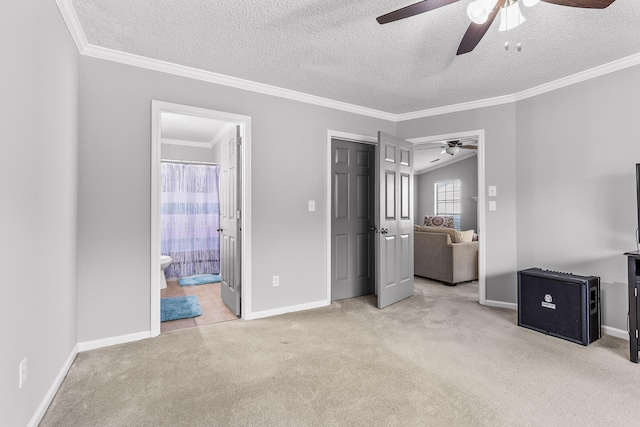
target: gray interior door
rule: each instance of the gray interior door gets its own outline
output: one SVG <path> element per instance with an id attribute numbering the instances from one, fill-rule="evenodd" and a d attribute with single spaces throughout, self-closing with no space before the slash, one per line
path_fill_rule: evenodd
<path id="1" fill-rule="evenodd" d="M 373 172 L 375 163 L 375 149 L 373 145 L 335 139 L 332 139 L 332 210 L 331 235 L 332 253 L 331 272 L 332 276 L 331 287 L 331 299 L 336 300 L 370 294 L 374 292 L 374 248 L 371 228 L 373 224 L 374 199 L 373 194 L 374 189 Z"/>
<path id="2" fill-rule="evenodd" d="M 378 308 L 382 308 L 414 295 L 413 223 L 413 147 L 411 143 L 379 131 L 376 149 L 376 169 L 375 173 L 376 189 L 375 196 L 376 236 L 375 240 L 376 266 L 376 287 Z"/>
<path id="3" fill-rule="evenodd" d="M 240 317 L 241 286 L 240 225 L 241 175 L 240 171 L 241 159 L 239 151 L 241 143 L 240 126 L 237 126 L 235 138 L 228 139 L 222 143 L 219 180 L 220 210 L 221 292 L 222 300 L 236 315 Z"/>

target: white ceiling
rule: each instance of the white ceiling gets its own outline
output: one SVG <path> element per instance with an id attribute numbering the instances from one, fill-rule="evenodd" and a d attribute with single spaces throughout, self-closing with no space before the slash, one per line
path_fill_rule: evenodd
<path id="1" fill-rule="evenodd" d="M 446 142 L 438 142 L 417 144 L 414 149 L 414 173 L 419 174 L 451 164 L 477 155 L 477 150 L 471 149 L 462 149 L 454 155 L 447 154 L 442 152 Z M 465 139 L 462 143 L 467 146 L 477 146 L 477 140 L 473 140 Z"/>
<path id="2" fill-rule="evenodd" d="M 229 129 L 232 124 L 226 122 L 203 117 L 175 113 L 163 112 L 161 115 L 161 138 L 165 141 L 175 141 L 194 142 L 203 145 L 211 145 L 216 143 L 218 138 Z"/>
<path id="3" fill-rule="evenodd" d="M 331 0 L 249 0 L 238 1 L 186 0 L 71 0 L 89 44 L 283 88 L 394 114 L 401 114 L 517 93 L 640 52 L 640 2 L 636 0 L 618 0 L 604 10 L 580 9 L 541 3 L 532 8 L 521 8 L 526 22 L 514 30 L 499 33 L 497 19 L 473 52 L 459 56 L 454 55 L 469 24 L 465 9 L 471 0 L 465 0 L 413 17 L 381 26 L 374 18 L 391 11 L 412 4 L 418 0 L 381 0 L 359 1 Z M 513 46 L 507 51 L 503 48 L 506 40 Z M 514 48 L 517 42 L 522 43 L 522 52 Z"/>

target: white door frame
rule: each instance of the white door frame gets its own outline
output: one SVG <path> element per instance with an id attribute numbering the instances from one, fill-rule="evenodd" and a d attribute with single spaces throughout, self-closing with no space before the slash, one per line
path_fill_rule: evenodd
<path id="1" fill-rule="evenodd" d="M 331 275 L 332 261 L 332 231 L 331 227 L 332 203 L 332 175 L 331 170 L 332 162 L 331 141 L 333 138 L 351 141 L 364 144 L 377 145 L 377 137 L 373 136 L 367 136 L 331 130 L 328 130 L 327 134 L 326 161 L 327 170 L 326 175 L 327 176 L 326 187 L 327 191 L 326 196 L 326 206 L 327 240 L 326 244 L 327 252 L 327 269 L 326 278 L 327 276 L 326 300 L 324 301 L 327 305 L 331 305 L 331 285 L 332 279 Z"/>
<path id="2" fill-rule="evenodd" d="M 251 117 L 247 116 L 202 108 L 152 100 L 151 105 L 151 213 L 150 272 L 150 336 L 154 337 L 160 335 L 160 200 L 161 178 L 160 168 L 161 156 L 161 113 L 168 112 L 204 117 L 229 122 L 240 125 L 243 139 L 240 152 L 242 165 L 241 259 L 241 275 L 242 279 L 241 288 L 241 318 L 246 319 L 251 318 L 251 190 Z"/>
<path id="3" fill-rule="evenodd" d="M 477 203 L 478 221 L 478 229 L 483 231 L 479 241 L 479 257 L 478 261 L 479 265 L 479 303 L 486 306 L 486 238 L 487 240 L 485 221 L 485 197 L 484 193 L 485 183 L 485 140 L 484 129 L 476 130 L 407 139 L 407 141 L 414 143 L 417 146 L 427 143 L 439 142 L 445 140 L 451 140 L 467 138 L 477 138 L 478 144 L 477 160 L 478 164 L 478 189 L 477 193 L 478 199 Z"/>

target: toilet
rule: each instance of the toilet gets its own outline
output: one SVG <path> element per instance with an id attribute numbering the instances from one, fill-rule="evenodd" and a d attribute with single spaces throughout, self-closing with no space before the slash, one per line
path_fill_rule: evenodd
<path id="1" fill-rule="evenodd" d="M 161 285 L 160 289 L 164 289 L 167 288 L 167 283 L 165 275 L 165 269 L 171 264 L 172 260 L 173 259 L 169 256 L 165 255 L 161 255 L 160 260 L 161 266 L 160 264 L 161 270 Z"/>

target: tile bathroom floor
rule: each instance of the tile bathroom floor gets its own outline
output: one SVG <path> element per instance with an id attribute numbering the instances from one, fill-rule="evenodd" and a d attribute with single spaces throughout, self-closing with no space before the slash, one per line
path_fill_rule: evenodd
<path id="1" fill-rule="evenodd" d="M 197 295 L 203 314 L 194 318 L 173 320 L 174 321 L 161 322 L 161 333 L 221 322 L 225 321 L 239 319 L 222 301 L 219 283 L 180 287 L 176 281 L 167 281 L 167 288 L 161 290 L 161 298 L 167 298 L 191 295 Z"/>

